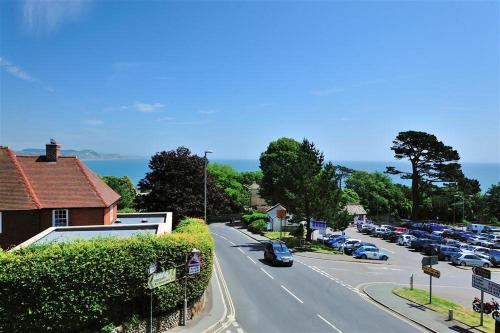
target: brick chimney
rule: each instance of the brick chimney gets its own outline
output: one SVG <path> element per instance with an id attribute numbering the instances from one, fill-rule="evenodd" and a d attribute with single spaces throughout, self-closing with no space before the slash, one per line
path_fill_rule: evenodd
<path id="1" fill-rule="evenodd" d="M 60 154 L 60 145 L 56 143 L 55 139 L 51 139 L 49 144 L 46 144 L 46 162 L 57 162 Z"/>

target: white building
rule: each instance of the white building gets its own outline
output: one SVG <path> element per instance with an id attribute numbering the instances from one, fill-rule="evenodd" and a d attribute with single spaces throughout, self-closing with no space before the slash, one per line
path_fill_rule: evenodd
<path id="1" fill-rule="evenodd" d="M 277 215 L 279 210 L 287 210 L 284 206 L 280 204 L 276 204 L 265 212 L 267 214 L 268 218 L 268 230 L 271 231 L 280 231 L 282 227 L 298 225 L 290 222 L 291 216 L 287 214 L 286 218 L 280 219 Z"/>

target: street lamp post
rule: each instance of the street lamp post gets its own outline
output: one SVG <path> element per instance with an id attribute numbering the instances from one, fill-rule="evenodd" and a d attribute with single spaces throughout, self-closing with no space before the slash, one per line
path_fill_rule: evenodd
<path id="1" fill-rule="evenodd" d="M 204 153 L 204 197 L 204 219 L 206 224 L 207 222 L 207 167 L 208 163 L 207 154 L 213 153 L 213 151 L 207 150 Z"/>

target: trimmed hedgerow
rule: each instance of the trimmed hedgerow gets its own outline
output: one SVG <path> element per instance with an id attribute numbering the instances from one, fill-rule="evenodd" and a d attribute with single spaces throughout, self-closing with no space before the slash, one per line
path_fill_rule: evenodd
<path id="1" fill-rule="evenodd" d="M 253 211 L 251 212 L 246 214 L 242 216 L 242 221 L 248 225 L 254 221 L 259 220 L 267 220 L 268 218 L 267 214 L 255 211 Z"/>
<path id="2" fill-rule="evenodd" d="M 156 289 L 154 293 L 154 313 L 166 313 L 183 306 L 185 257 L 194 247 L 201 251 L 202 264 L 201 273 L 188 277 L 188 297 L 191 302 L 202 295 L 209 282 L 212 271 L 214 244 L 207 226 L 200 219 L 184 219 L 172 234 L 159 236 L 138 236 L 125 239 L 105 238 L 57 244 L 32 246 L 15 252 L 0 251 L 0 332 L 62 332 L 97 331 L 111 323 L 119 324 L 135 316 L 146 316 L 149 308 L 149 291 L 147 287 L 148 267 L 151 262 L 158 261 L 161 270 L 177 267 L 177 280 L 171 283 Z"/>
<path id="3" fill-rule="evenodd" d="M 264 220 L 260 219 L 254 221 L 248 226 L 248 230 L 253 233 L 260 234 L 261 234 L 267 230 L 267 222 Z"/>

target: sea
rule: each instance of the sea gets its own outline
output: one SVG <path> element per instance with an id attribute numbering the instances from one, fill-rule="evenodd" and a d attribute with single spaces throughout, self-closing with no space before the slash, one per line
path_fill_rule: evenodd
<path id="1" fill-rule="evenodd" d="M 150 159 L 118 159 L 116 160 L 82 160 L 88 167 L 98 175 L 129 176 L 136 185 L 145 175 L 149 170 L 148 163 Z M 481 190 L 484 192 L 492 185 L 500 182 L 500 163 L 471 163 L 463 162 L 462 169 L 465 175 L 469 178 L 477 179 L 481 185 Z M 402 161 L 385 162 L 379 161 L 334 161 L 333 163 L 337 165 L 342 165 L 350 168 L 356 170 L 373 172 L 378 171 L 383 172 L 387 166 L 395 166 L 401 170 L 410 171 L 410 164 Z M 259 160 L 241 159 L 214 159 L 212 162 L 228 164 L 238 171 L 254 171 L 259 170 Z M 410 185 L 409 180 L 403 180 L 397 176 L 389 175 L 396 183 Z"/>

